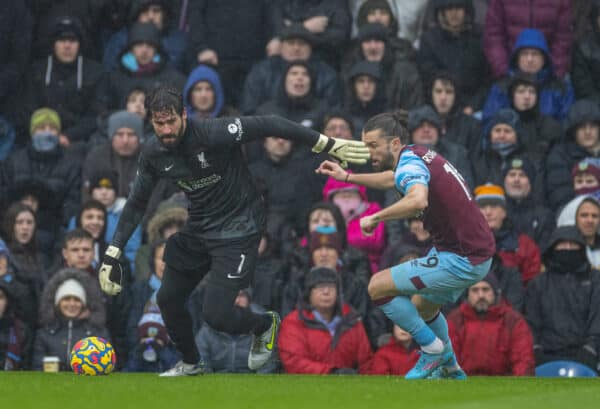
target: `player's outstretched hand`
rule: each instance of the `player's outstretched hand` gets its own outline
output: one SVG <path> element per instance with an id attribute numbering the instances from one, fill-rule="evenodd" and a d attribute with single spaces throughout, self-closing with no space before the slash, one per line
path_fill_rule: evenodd
<path id="1" fill-rule="evenodd" d="M 362 141 L 358 141 L 334 138 L 331 138 L 321 134 L 318 141 L 312 149 L 316 153 L 325 152 L 334 158 L 340 160 L 342 168 L 347 168 L 347 163 L 366 164 L 370 157 L 369 150 Z"/>
<path id="2" fill-rule="evenodd" d="M 122 269 L 118 260 L 120 258 L 121 252 L 117 247 L 111 245 L 107 249 L 104 255 L 102 264 L 99 269 L 98 276 L 101 288 L 107 295 L 117 295 L 122 289 L 121 282 L 122 284 Z"/>
<path id="3" fill-rule="evenodd" d="M 364 236 L 371 236 L 373 233 L 378 224 L 378 222 L 376 221 L 372 215 L 370 216 L 366 216 L 360 219 L 360 225 L 361 231 Z"/>
<path id="4" fill-rule="evenodd" d="M 316 173 L 326 175 L 331 177 L 339 181 L 345 181 L 348 174 L 341 166 L 341 165 L 337 163 L 332 161 L 326 160 L 321 163 L 319 167 L 315 171 Z"/>

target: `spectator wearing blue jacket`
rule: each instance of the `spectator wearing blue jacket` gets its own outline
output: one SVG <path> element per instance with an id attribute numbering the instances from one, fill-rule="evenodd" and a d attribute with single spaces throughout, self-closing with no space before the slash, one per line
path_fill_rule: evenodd
<path id="1" fill-rule="evenodd" d="M 213 118 L 228 116 L 234 116 L 238 113 L 233 109 L 225 104 L 225 96 L 222 82 L 219 75 L 216 70 L 206 65 L 199 65 L 188 76 L 183 92 L 185 108 L 188 116 L 198 119 Z"/>
<path id="2" fill-rule="evenodd" d="M 508 89 L 512 77 L 519 73 L 533 75 L 540 88 L 539 99 L 540 113 L 551 116 L 560 121 L 565 119 L 570 108 L 575 100 L 573 88 L 569 80 L 556 78 L 550 52 L 545 38 L 541 31 L 534 29 L 524 29 L 518 37 L 513 49 L 508 76 L 500 80 L 493 85 L 489 93 L 482 112 L 484 121 L 490 118 L 500 109 L 510 107 L 511 103 Z"/>

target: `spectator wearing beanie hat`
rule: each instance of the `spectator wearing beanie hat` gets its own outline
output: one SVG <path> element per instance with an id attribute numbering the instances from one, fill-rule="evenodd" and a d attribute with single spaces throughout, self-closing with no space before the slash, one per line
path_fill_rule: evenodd
<path id="1" fill-rule="evenodd" d="M 544 181 L 542 164 L 543 158 L 541 154 L 534 151 L 528 151 L 521 141 L 521 135 L 522 131 L 520 119 L 516 112 L 508 108 L 500 110 L 491 118 L 485 124 L 482 131 L 480 148 L 476 151 L 471 153 L 471 158 L 475 180 L 475 186 L 490 182 L 499 185 L 503 185 L 503 171 L 510 160 L 517 156 L 522 157 L 527 157 L 536 171 L 538 181 Z M 543 185 L 541 182 L 532 186 L 536 197 L 542 197 Z"/>
<path id="2" fill-rule="evenodd" d="M 507 162 L 507 165 L 503 172 L 503 184 L 506 195 L 506 208 L 508 217 L 512 222 L 514 227 L 519 233 L 523 233 L 534 239 L 540 248 L 544 247 L 546 241 L 554 230 L 555 224 L 554 214 L 550 209 L 546 207 L 542 198 L 535 197 L 533 191 L 533 187 L 536 183 L 536 173 L 533 165 L 527 157 L 517 155 Z"/>
<path id="3" fill-rule="evenodd" d="M 357 277 L 356 272 L 349 269 L 342 257 L 342 238 L 335 228 L 319 226 L 310 236 L 309 248 L 310 252 L 310 268 L 327 268 L 338 272 L 341 289 L 340 295 L 342 299 L 353 307 L 361 316 L 371 340 L 375 343 L 378 336 L 385 331 L 385 324 L 379 313 L 379 309 L 375 308 L 371 302 L 366 287 L 361 277 Z M 281 309 L 284 316 L 297 307 L 298 303 L 302 300 L 303 289 L 305 285 L 306 273 L 298 275 L 290 279 L 283 289 Z"/>
<path id="4" fill-rule="evenodd" d="M 61 119 L 57 112 L 49 108 L 40 108 L 33 113 L 30 120 L 30 128 L 31 138 L 27 146 L 10 154 L 4 163 L 5 178 L 8 183 L 8 190 L 17 190 L 20 185 L 33 181 L 42 182 L 51 193 L 38 208 L 46 210 L 38 215 L 38 227 L 47 232 L 49 237 L 48 242 L 49 248 L 45 247 L 46 243 L 42 243 L 44 252 L 48 253 L 52 251 L 52 247 L 62 223 L 66 224 L 71 216 L 76 213 L 80 200 L 81 179 L 80 174 L 80 159 L 59 145 L 59 136 L 62 124 Z"/>
<path id="5" fill-rule="evenodd" d="M 127 197 L 137 169 L 137 164 L 143 133 L 143 120 L 137 115 L 123 110 L 113 113 L 108 120 L 108 134 L 110 139 L 107 143 L 96 146 L 90 150 L 83 165 L 82 173 L 84 189 L 89 189 L 91 178 L 98 173 L 114 171 L 118 176 L 116 187 L 117 197 Z"/>
<path id="6" fill-rule="evenodd" d="M 367 371 L 369 362 L 372 356 L 372 350 L 359 314 L 341 299 L 341 289 L 338 273 L 328 268 L 315 267 L 307 274 L 303 294 L 303 302 L 283 320 L 278 340 L 278 347 L 282 364 L 286 373 L 309 374 L 354 374 Z"/>
<path id="7" fill-rule="evenodd" d="M 428 105 L 423 106 L 409 111 L 407 127 L 410 135 L 410 143 L 426 146 L 434 150 L 445 158 L 449 162 L 454 165 L 468 185 L 472 187 L 473 179 L 473 174 L 471 164 L 468 158 L 468 153 L 465 147 L 445 139 L 441 137 L 442 125 L 440 117 L 434 109 Z"/>
<path id="8" fill-rule="evenodd" d="M 60 144 L 65 147 L 72 146 L 76 142 L 81 142 L 78 147 L 82 148 L 96 128 L 96 117 L 103 110 L 96 95 L 104 77 L 104 72 L 100 64 L 84 56 L 81 52 L 83 29 L 81 21 L 76 16 L 61 16 L 56 18 L 52 25 L 52 53 L 32 63 L 31 76 L 25 93 L 28 106 L 32 108 L 43 106 L 47 106 L 57 111 L 63 122 L 60 134 Z"/>
<path id="9" fill-rule="evenodd" d="M 585 158 L 574 165 L 571 174 L 573 178 L 573 186 L 576 196 L 587 195 L 591 196 L 600 201 L 600 159 L 596 158 Z"/>
<path id="10" fill-rule="evenodd" d="M 535 363 L 533 349 L 533 337 L 524 317 L 506 302 L 499 290 L 499 283 L 494 274 L 490 273 L 479 282 L 468 288 L 466 301 L 448 315 L 448 319 L 451 341 L 463 368 L 468 375 L 515 376 L 533 376 Z"/>
<path id="11" fill-rule="evenodd" d="M 502 186 L 490 184 L 485 184 L 477 187 L 474 192 L 476 201 L 482 213 L 494 235 L 496 242 L 496 253 L 501 259 L 504 266 L 518 268 L 521 274 L 521 278 L 524 285 L 541 272 L 541 259 L 540 250 L 532 238 L 516 230 L 507 216 L 506 205 L 506 200 Z"/>
<path id="12" fill-rule="evenodd" d="M 105 326 L 106 313 L 102 296 L 100 289 L 94 277 L 82 270 L 71 268 L 66 268 L 59 271 L 49 280 L 44 289 L 40 302 L 40 327 L 36 333 L 34 345 L 32 366 L 34 370 L 41 370 L 44 356 L 58 356 L 60 360 L 60 370 L 70 370 L 70 351 L 74 344 L 80 339 L 91 336 L 98 336 L 108 340 L 108 331 Z"/>
<path id="13" fill-rule="evenodd" d="M 375 228 L 372 235 L 366 236 L 362 234 L 359 221 L 361 217 L 373 214 L 381 210 L 381 206 L 375 202 L 369 202 L 366 187 L 349 183 L 338 181 L 330 177 L 327 181 L 323 190 L 323 196 L 325 201 L 330 201 L 340 208 L 346 224 L 346 238 L 349 245 L 364 252 L 369 257 L 372 275 L 379 270 L 379 262 L 386 245 L 386 239 L 385 224 L 381 223 Z"/>

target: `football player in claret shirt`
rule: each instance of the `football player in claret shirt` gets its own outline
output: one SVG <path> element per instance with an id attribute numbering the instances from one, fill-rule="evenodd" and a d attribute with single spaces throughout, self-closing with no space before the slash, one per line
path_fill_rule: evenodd
<path id="1" fill-rule="evenodd" d="M 187 116 L 181 93 L 175 89 L 163 86 L 154 90 L 145 101 L 155 133 L 144 145 L 140 154 L 137 174 L 111 243 L 106 250 L 99 272 L 100 286 L 107 294 L 115 295 L 121 290 L 121 271 L 118 260 L 126 243 L 141 220 L 150 196 L 159 179 L 168 179 L 184 191 L 190 202 L 189 218 L 182 230 L 169 238 L 163 256 L 166 266 L 156 299 L 170 337 L 183 356 L 181 361 L 160 376 L 182 376 L 203 373 L 203 364 L 195 343 L 191 318 L 185 306 L 187 299 L 200 280 L 208 273 L 202 317 L 215 330 L 232 334 L 252 333 L 253 343 L 248 359 L 249 369 L 255 370 L 266 364 L 273 351 L 280 322 L 278 313 L 259 314 L 234 305 L 240 289 L 248 288 L 251 283 L 261 237 L 265 227 L 265 215 L 262 200 L 253 182 L 241 149 L 242 144 L 269 136 L 276 136 L 312 146 L 313 153 L 326 152 L 342 162 L 366 163 L 370 153 L 362 142 L 330 138 L 306 127 L 276 116 L 263 116 L 193 120 Z"/>
<path id="2" fill-rule="evenodd" d="M 465 379 L 466 375 L 457 362 L 448 334 L 447 322 L 440 310 L 441 305 L 455 301 L 465 289 L 482 279 L 488 272 L 495 249 L 494 237 L 472 197 L 470 189 L 452 164 L 427 146 L 408 145 L 409 137 L 404 120 L 398 113 L 384 113 L 371 118 L 363 128 L 362 139 L 370 151 L 372 166 L 378 173 L 362 174 L 348 173 L 334 161 L 324 161 L 316 171 L 344 181 L 380 189 L 395 188 L 403 197 L 394 204 L 360 220 L 362 234 L 369 235 L 381 221 L 418 217 L 423 220 L 424 228 L 432 235 L 433 247 L 425 257 L 409 261 L 381 271 L 372 277 L 368 289 L 373 300 L 395 324 L 409 332 L 421 349 L 421 355 L 415 366 L 406 375 L 406 379 L 441 378 Z"/>

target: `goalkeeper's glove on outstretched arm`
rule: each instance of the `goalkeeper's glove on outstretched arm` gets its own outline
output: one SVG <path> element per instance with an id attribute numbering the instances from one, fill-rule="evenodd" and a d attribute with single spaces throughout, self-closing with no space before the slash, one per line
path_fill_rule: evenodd
<path id="1" fill-rule="evenodd" d="M 123 272 L 120 263 L 118 261 L 122 253 L 120 249 L 112 245 L 110 245 L 105 252 L 101 266 L 100 266 L 98 275 L 101 289 L 108 295 L 116 295 L 122 290 L 122 284 Z"/>
<path id="2" fill-rule="evenodd" d="M 335 138 L 332 138 L 322 134 L 320 134 L 318 142 L 313 146 L 312 151 L 318 153 L 325 152 L 334 158 L 338 159 L 343 167 L 347 167 L 348 162 L 356 164 L 365 164 L 370 158 L 369 150 L 362 141 L 358 141 Z"/>

